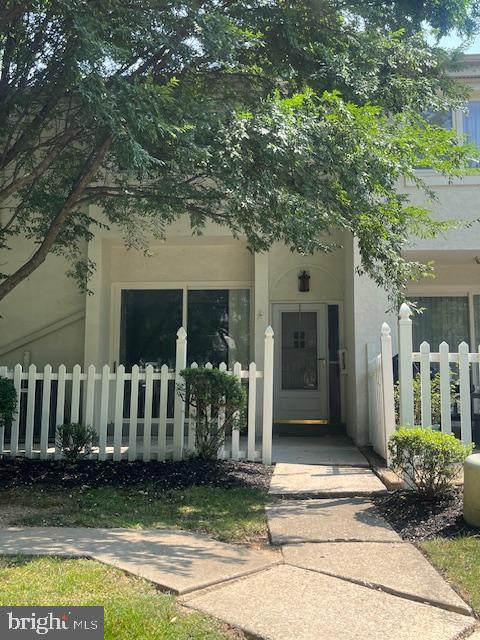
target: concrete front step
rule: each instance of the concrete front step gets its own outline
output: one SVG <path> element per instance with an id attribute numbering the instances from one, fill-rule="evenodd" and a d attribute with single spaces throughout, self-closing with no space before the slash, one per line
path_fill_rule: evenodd
<path id="1" fill-rule="evenodd" d="M 332 498 L 319 500 L 286 500 L 267 506 L 267 518 L 271 542 L 275 545 L 308 542 L 401 542 L 400 538 L 385 520 L 376 515 L 373 504 L 364 498 Z M 348 554 L 348 546 L 344 552 Z"/>
<path id="2" fill-rule="evenodd" d="M 222 585 L 204 593 L 192 594 L 186 598 L 186 606 L 219 618 L 257 638 L 272 640 L 344 640 L 348 638 L 363 640 L 455 640 L 474 627 L 475 620 L 464 615 L 416 602 L 319 573 L 291 566 L 283 565 Z"/>
<path id="3" fill-rule="evenodd" d="M 421 553 L 410 543 L 383 543 L 367 542 L 365 543 L 347 543 L 301 544 L 284 546 L 282 550 L 285 562 L 295 566 L 320 572 L 345 579 L 374 588 L 379 588 L 393 594 L 442 607 L 449 610 L 470 615 L 472 610 L 445 581 Z"/>
<path id="4" fill-rule="evenodd" d="M 0 530 L 0 555 L 53 555 L 71 557 L 88 557 L 113 566 L 146 579 L 176 594 L 182 594 L 255 572 L 283 561 L 280 552 L 273 550 L 257 550 L 243 546 L 226 544 L 204 536 L 183 531 L 164 530 L 102 529 L 45 527 L 41 528 L 12 528 Z"/>
<path id="5" fill-rule="evenodd" d="M 364 468 L 332 465 L 311 465 L 278 463 L 275 467 L 271 482 L 269 493 L 276 496 L 297 497 L 345 497 L 368 496 L 376 494 L 386 493 L 387 489 L 377 476 L 369 469 Z"/>

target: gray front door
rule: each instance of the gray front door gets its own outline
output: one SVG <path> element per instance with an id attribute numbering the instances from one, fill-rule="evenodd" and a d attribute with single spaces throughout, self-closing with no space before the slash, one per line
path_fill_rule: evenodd
<path id="1" fill-rule="evenodd" d="M 328 367 L 327 304 L 274 304 L 273 309 L 273 317 L 275 336 L 274 417 L 275 421 L 292 420 L 328 420 Z"/>

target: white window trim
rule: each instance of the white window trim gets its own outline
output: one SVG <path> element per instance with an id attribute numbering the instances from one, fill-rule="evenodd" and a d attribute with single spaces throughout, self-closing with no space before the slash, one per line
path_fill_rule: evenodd
<path id="1" fill-rule="evenodd" d="M 120 358 L 120 336 L 121 314 L 121 297 L 122 291 L 131 289 L 140 290 L 183 290 L 182 317 L 182 325 L 188 332 L 187 321 L 187 295 L 189 290 L 215 290 L 219 289 L 230 290 L 236 290 L 245 289 L 249 291 L 250 303 L 250 359 L 253 347 L 252 332 L 253 313 L 252 296 L 253 284 L 249 281 L 242 282 L 236 281 L 212 281 L 189 283 L 191 282 L 115 282 L 111 284 L 110 341 L 109 352 L 110 350 L 110 362 L 119 362 Z"/>

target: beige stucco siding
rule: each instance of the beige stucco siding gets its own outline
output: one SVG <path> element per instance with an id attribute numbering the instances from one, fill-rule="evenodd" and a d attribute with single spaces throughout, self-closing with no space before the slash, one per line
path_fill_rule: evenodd
<path id="1" fill-rule="evenodd" d="M 42 366 L 49 363 L 54 366 L 63 363 L 69 366 L 83 361 L 85 294 L 80 293 L 76 282 L 65 275 L 70 265 L 62 258 L 50 254 L 41 267 L 36 270 L 31 276 L 19 285 L 1 302 L 0 310 L 0 364 L 9 366 L 28 360 Z M 2 251 L 2 271 L 7 273 L 16 270 L 31 254 L 33 247 L 29 241 L 21 239 L 13 244 L 11 252 Z"/>
<path id="2" fill-rule="evenodd" d="M 343 301 L 344 293 L 344 265 L 343 250 L 339 249 L 331 253 L 316 253 L 312 255 L 302 255 L 290 251 L 286 246 L 277 244 L 269 251 L 269 289 L 271 302 L 319 302 L 323 301 L 338 302 Z M 310 275 L 310 290 L 307 294 L 298 291 L 298 276 L 301 270 L 306 270 Z"/>
<path id="3" fill-rule="evenodd" d="M 452 228 L 445 234 L 432 239 L 426 239 L 414 238 L 409 242 L 408 249 L 429 250 L 478 250 L 480 246 L 480 226 L 477 222 L 472 226 L 467 226 L 480 218 L 480 176 L 478 176 L 479 184 L 467 186 L 460 183 L 453 186 L 439 186 L 433 187 L 436 198 L 433 202 L 428 200 L 423 193 L 411 188 L 403 188 L 409 195 L 411 203 L 427 207 L 437 220 L 449 220 L 458 222 L 458 228 Z"/>
<path id="4" fill-rule="evenodd" d="M 251 281 L 253 277 L 253 257 L 247 250 L 245 244 L 239 241 L 231 243 L 227 237 L 223 242 L 219 238 L 209 241 L 204 237 L 193 245 L 188 237 L 185 244 L 171 244 L 153 245 L 148 257 L 142 251 L 134 250 L 126 251 L 123 246 L 115 246 L 111 248 L 111 282 L 163 282 L 167 283 L 182 282 L 222 281 Z"/>

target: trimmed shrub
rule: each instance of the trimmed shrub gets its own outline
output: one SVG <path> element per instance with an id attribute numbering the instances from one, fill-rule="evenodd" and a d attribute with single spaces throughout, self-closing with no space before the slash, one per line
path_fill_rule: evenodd
<path id="1" fill-rule="evenodd" d="M 95 429 L 89 426 L 75 423 L 63 424 L 57 427 L 57 444 L 63 455 L 66 459 L 72 462 L 89 455 L 96 440 L 97 436 Z"/>
<path id="2" fill-rule="evenodd" d="M 16 411 L 17 403 L 17 396 L 13 381 L 3 377 L 0 377 L 0 428 L 10 425 L 13 420 L 13 417 Z"/>
<path id="3" fill-rule="evenodd" d="M 452 485 L 453 480 L 457 477 L 467 456 L 473 451 L 473 445 L 465 445 L 453 435 L 422 428 L 401 427 L 391 436 L 388 446 L 391 457 L 391 467 L 401 478 L 406 480 L 425 500 L 431 500 L 447 491 Z"/>
<path id="4" fill-rule="evenodd" d="M 240 381 L 235 377 L 217 369 L 193 368 L 188 368 L 180 372 L 184 381 L 179 390 L 186 403 L 195 410 L 195 438 L 196 456 L 205 459 L 215 459 L 219 448 L 224 442 L 226 433 L 230 430 L 241 428 L 241 421 L 246 402 L 246 393 Z"/>

